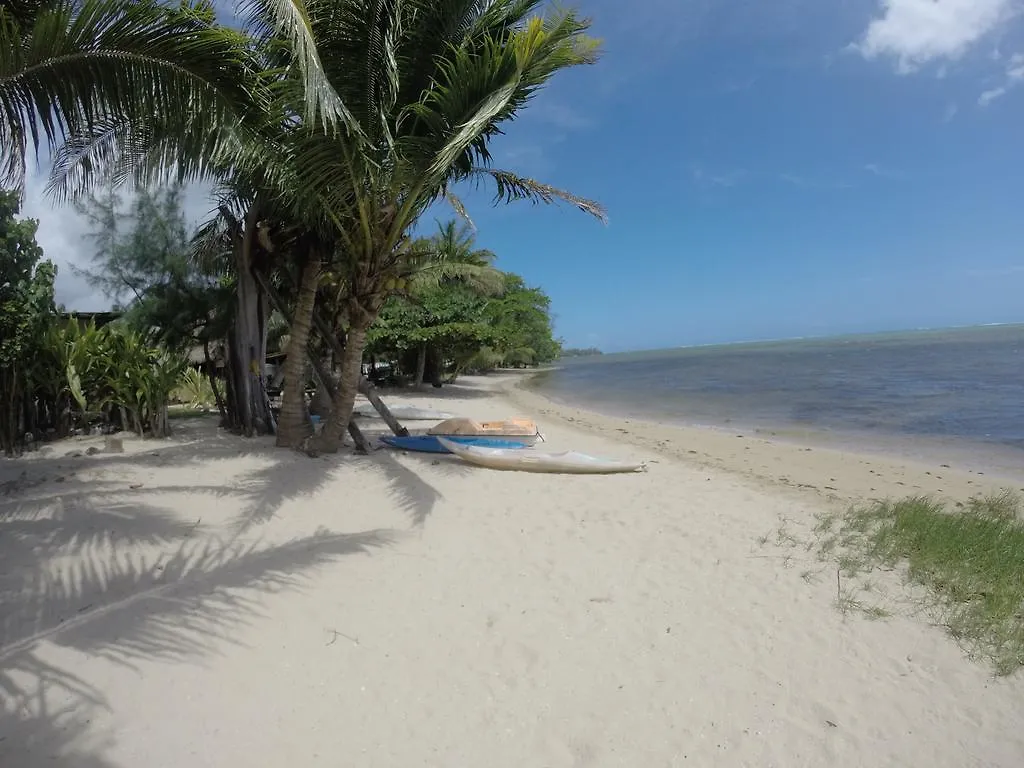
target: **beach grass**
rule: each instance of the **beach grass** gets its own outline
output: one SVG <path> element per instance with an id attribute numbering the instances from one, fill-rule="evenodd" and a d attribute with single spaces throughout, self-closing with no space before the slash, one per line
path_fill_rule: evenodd
<path id="1" fill-rule="evenodd" d="M 1009 675 L 1024 665 L 1024 504 L 1018 495 L 1009 492 L 976 499 L 952 508 L 923 496 L 854 507 L 844 514 L 822 516 L 816 529 L 820 554 L 837 562 L 840 574 L 851 579 L 877 569 L 904 569 L 909 583 L 924 587 L 927 598 L 937 610 L 938 620 L 969 653 L 990 659 L 998 675 Z"/>

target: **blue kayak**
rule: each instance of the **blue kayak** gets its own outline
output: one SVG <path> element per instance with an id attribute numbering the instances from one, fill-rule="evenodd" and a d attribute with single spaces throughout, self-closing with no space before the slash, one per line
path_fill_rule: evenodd
<path id="1" fill-rule="evenodd" d="M 397 436 L 388 436 L 381 438 L 382 442 L 391 447 L 409 451 L 433 453 L 451 453 L 440 442 L 437 437 L 432 435 L 412 435 L 403 437 Z M 522 442 L 490 437 L 463 436 L 449 436 L 445 438 L 459 444 L 491 448 L 521 449 L 529 447 Z"/>

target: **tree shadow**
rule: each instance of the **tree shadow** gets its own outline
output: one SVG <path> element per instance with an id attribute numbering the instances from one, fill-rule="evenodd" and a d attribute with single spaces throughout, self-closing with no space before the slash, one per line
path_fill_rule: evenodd
<path id="1" fill-rule="evenodd" d="M 67 670 L 54 668 L 35 659 L 24 659 L 17 672 L 21 679 L 18 685 L 13 684 L 7 671 L 0 672 L 0 695 L 5 700 L 0 715 L 0 764 L 29 768 L 57 767 L 62 768 L 121 768 L 102 756 L 102 751 L 109 743 L 109 737 L 96 732 L 91 719 L 107 706 L 98 693 Z M 62 699 L 63 703 L 54 705 L 54 699 Z M 13 691 L 13 699 L 7 695 Z"/>
<path id="2" fill-rule="evenodd" d="M 403 400 L 417 401 L 430 400 L 441 401 L 455 399 L 486 399 L 494 397 L 494 391 L 472 383 L 455 382 L 443 385 L 439 388 L 428 385 L 418 388 L 413 386 L 380 388 L 377 393 L 386 404 L 389 398 L 399 398 Z"/>
<path id="3" fill-rule="evenodd" d="M 8 495 L 17 494 L 13 502 L 0 502 L 0 514 L 13 503 L 25 511 L 34 504 L 41 509 L 53 505 L 55 500 L 68 499 L 77 489 L 93 499 L 106 496 L 105 508 L 116 504 L 108 499 L 119 498 L 128 510 L 137 510 L 138 506 L 129 500 L 134 490 L 140 496 L 163 492 L 194 493 L 198 490 L 218 497 L 238 499 L 248 505 L 239 520 L 242 528 L 267 522 L 287 500 L 315 494 L 330 477 L 330 465 L 275 446 L 272 438 L 241 438 L 207 426 L 206 430 L 201 428 L 168 440 L 148 440 L 131 445 L 131 450 L 124 453 L 98 453 L 88 456 L 81 451 L 55 446 L 51 454 L 0 467 L 13 477 L 5 481 Z M 246 472 L 240 481 L 231 485 L 129 486 L 124 480 L 98 480 L 79 477 L 84 473 L 155 469 L 181 469 L 206 466 L 213 462 L 240 458 L 257 459 L 263 466 Z M 356 458 L 341 453 L 344 461 Z"/>
<path id="4" fill-rule="evenodd" d="M 383 475 L 387 483 L 390 496 L 402 510 L 408 514 L 414 527 L 423 527 L 436 506 L 444 498 L 442 494 L 413 469 L 398 460 L 392 452 L 380 451 L 374 454 L 370 464 Z M 427 454 L 403 453 L 403 459 L 410 463 L 434 467 L 442 473 L 457 476 L 467 476 L 470 468 L 462 462 L 454 462 L 443 460 L 449 457 Z"/>
<path id="5" fill-rule="evenodd" d="M 225 644 L 240 644 L 236 630 L 263 616 L 260 593 L 302 590 L 317 567 L 347 555 L 369 552 L 395 542 L 398 532 L 378 529 L 348 535 L 321 530 L 311 535 L 272 545 L 257 541 L 185 538 L 176 548 L 146 556 L 97 558 L 81 552 L 76 553 L 83 563 L 70 580 L 60 569 L 42 567 L 28 578 L 12 596 L 20 602 L 14 613 L 30 620 L 5 622 L 5 645 L 0 655 L 0 765 L 107 766 L 98 755 L 83 755 L 76 747 L 84 736 L 90 713 L 107 707 L 102 695 L 71 671 L 48 663 L 38 651 L 41 640 L 134 669 L 143 660 L 183 661 L 212 653 Z M 68 737 L 78 729 L 83 731 L 80 737 Z M 4 607 L 12 605 L 5 594 Z"/>
<path id="6" fill-rule="evenodd" d="M 199 520 L 185 519 L 158 505 L 162 495 L 197 491 L 194 485 L 163 485 L 134 490 L 124 480 L 88 479 L 67 471 L 68 456 L 38 457 L 14 467 L 15 484 L 0 501 L 0 704 L 0 765 L 33 768 L 44 765 L 62 768 L 117 768 L 103 755 L 113 742 L 91 722 L 109 708 L 104 695 L 71 669 L 54 662 L 54 649 L 65 649 L 134 669 L 145 660 L 186 661 L 238 643 L 238 630 L 264 616 L 262 595 L 284 591 L 302 591 L 317 569 L 344 556 L 372 552 L 393 543 L 401 533 L 389 529 L 342 533 L 321 529 L 312 534 L 282 542 L 249 535 L 252 523 L 270 518 L 287 499 L 314 492 L 329 476 L 323 463 L 272 448 L 266 441 L 227 440 L 162 442 L 143 452 L 75 457 L 75 465 L 113 469 L 142 465 L 183 466 L 217 457 L 266 454 L 270 459 L 231 486 L 204 486 L 198 491 L 242 500 L 248 524 L 220 536 L 211 535 Z"/>

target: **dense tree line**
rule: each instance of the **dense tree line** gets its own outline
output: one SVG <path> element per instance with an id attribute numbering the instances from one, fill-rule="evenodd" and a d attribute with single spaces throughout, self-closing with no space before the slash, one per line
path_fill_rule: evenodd
<path id="1" fill-rule="evenodd" d="M 150 312 L 148 326 L 162 328 L 171 348 L 191 333 L 207 347 L 224 338 L 224 408 L 229 424 L 245 434 L 276 432 L 279 444 L 315 451 L 336 451 L 349 422 L 368 343 L 384 343 L 375 326 L 381 314 L 427 307 L 427 294 L 412 295 L 406 287 L 464 277 L 465 288 L 485 265 L 455 263 L 437 250 L 438 239 L 412 236 L 422 216 L 445 199 L 462 216 L 466 209 L 455 193 L 461 184 L 491 184 L 497 201 L 566 202 L 596 217 L 604 216 L 598 204 L 491 164 L 490 145 L 558 72 L 598 60 L 597 43 L 586 35 L 589 23 L 570 10 L 546 10 L 542 0 L 495 0 L 486 3 L 409 0 L 368 5 L 361 0 L 256 1 L 243 4 L 243 16 L 221 25 L 207 1 L 43 0 L 0 5 L 0 183 L 20 183 L 29 152 L 45 146 L 53 155 L 51 189 L 58 200 L 99 193 L 107 181 L 148 185 L 199 179 L 213 185 L 216 214 L 188 244 L 188 257 L 156 276 L 156 260 L 141 270 L 158 281 L 137 312 Z M 475 354 L 512 364 L 547 358 L 557 351 L 533 332 L 491 334 Z M 270 409 L 265 361 L 276 312 L 287 325 L 284 400 L 278 421 Z M 503 298 L 485 297 L 492 313 L 502 302 L 526 324 L 540 322 L 535 310 L 546 302 L 523 286 L 506 285 Z M 329 419 L 315 438 L 306 409 L 304 383 L 311 374 L 331 394 Z M 452 371 L 468 363 L 460 340 L 433 330 L 425 350 Z M 178 247 L 180 231 L 148 232 L 153 242 Z M 122 274 L 132 292 L 136 275 Z M 447 324 L 427 318 L 426 328 Z"/>

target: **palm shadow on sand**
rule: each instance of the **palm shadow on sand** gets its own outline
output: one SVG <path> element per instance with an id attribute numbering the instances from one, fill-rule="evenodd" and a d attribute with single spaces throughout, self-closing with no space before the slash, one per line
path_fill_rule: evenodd
<path id="1" fill-rule="evenodd" d="M 71 669 L 52 663 L 43 643 L 131 667 L 144 660 L 189 661 L 236 642 L 237 630 L 262 617 L 261 593 L 306 590 L 317 569 L 344 556 L 371 553 L 400 539 L 401 531 L 377 529 L 345 534 L 324 529 L 286 541 L 266 542 L 252 526 L 297 495 L 314 493 L 328 478 L 323 463 L 275 450 L 261 442 L 217 437 L 209 440 L 154 443 L 154 450 L 141 455 L 103 455 L 70 459 L 63 455 L 0 467 L 4 478 L 13 475 L 17 483 L 0 494 L 0 697 L 0 764 L 30 768 L 44 765 L 65 768 L 116 768 L 105 755 L 116 735 L 100 733 L 91 721 L 108 706 L 104 695 Z M 110 468 L 131 465 L 183 466 L 213 457 L 239 456 L 239 452 L 259 454 L 267 460 L 235 487 L 160 486 L 135 493 L 122 482 L 79 479 L 74 465 Z M 241 499 L 250 523 L 220 537 L 206 532 L 201 520 L 189 520 L 158 505 L 162 496 L 196 491 Z"/>

